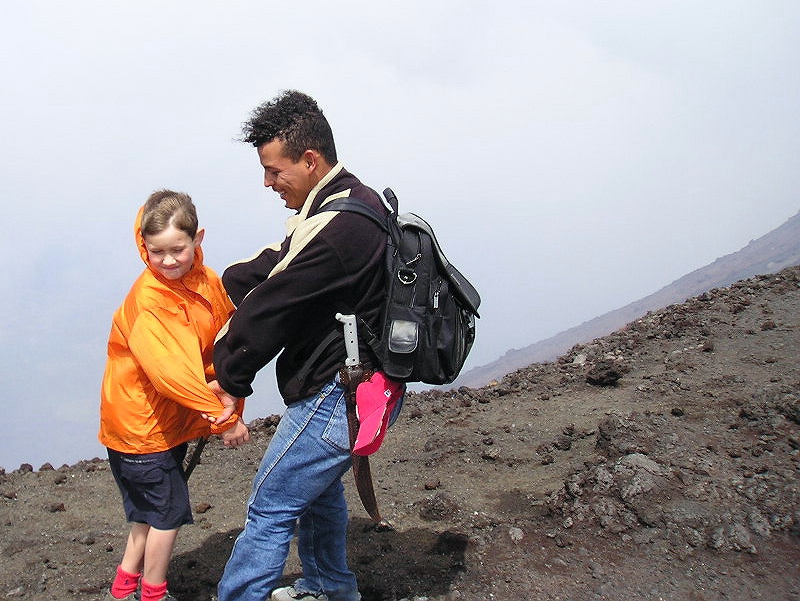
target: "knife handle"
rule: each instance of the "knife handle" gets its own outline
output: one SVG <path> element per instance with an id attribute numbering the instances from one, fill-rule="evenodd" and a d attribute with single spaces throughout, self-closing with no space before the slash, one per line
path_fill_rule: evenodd
<path id="1" fill-rule="evenodd" d="M 356 365 L 360 363 L 356 319 L 355 315 L 344 315 L 340 313 L 336 313 L 335 318 L 343 324 L 344 339 L 347 356 L 345 363 L 346 366 Z"/>

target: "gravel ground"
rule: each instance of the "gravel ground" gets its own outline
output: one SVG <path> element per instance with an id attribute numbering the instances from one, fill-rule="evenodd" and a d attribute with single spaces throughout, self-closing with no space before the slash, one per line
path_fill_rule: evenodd
<path id="1" fill-rule="evenodd" d="M 800 462 L 800 267 L 774 275 L 752 278 L 649 314 L 609 336 L 576 347 L 556 362 L 529 366 L 481 389 L 436 390 L 410 395 L 400 418 L 371 462 L 379 503 L 394 530 L 376 531 L 360 505 L 349 477 L 346 484 L 351 511 L 348 551 L 365 601 L 413 599 L 486 601 L 492 599 L 577 600 L 800 600 L 800 504 L 797 485 Z M 113 479 L 104 460 L 94 459 L 59 468 L 26 466 L 0 475 L 0 599 L 101 599 L 123 550 L 127 531 Z M 190 481 L 196 524 L 182 529 L 169 574 L 170 590 L 180 601 L 213 599 L 215 586 L 243 520 L 250 482 L 279 417 L 273 416 L 251 422 L 252 443 L 232 451 L 212 439 Z M 286 567 L 287 583 L 300 571 L 294 550 Z"/>

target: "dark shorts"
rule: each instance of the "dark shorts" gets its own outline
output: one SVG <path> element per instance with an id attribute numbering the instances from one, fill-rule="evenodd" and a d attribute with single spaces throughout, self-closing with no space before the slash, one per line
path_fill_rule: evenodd
<path id="1" fill-rule="evenodd" d="M 193 523 L 187 484 L 183 476 L 182 462 L 189 446 L 185 443 L 167 451 L 145 454 L 127 454 L 108 449 L 109 464 L 122 496 L 125 514 L 129 522 L 144 523 L 161 530 L 175 529 L 185 524 Z"/>

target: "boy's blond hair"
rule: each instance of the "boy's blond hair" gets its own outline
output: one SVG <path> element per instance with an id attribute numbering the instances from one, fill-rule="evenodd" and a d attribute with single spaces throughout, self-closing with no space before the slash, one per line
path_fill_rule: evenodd
<path id="1" fill-rule="evenodd" d="M 190 238 L 194 239 L 198 229 L 198 220 L 195 206 L 190 196 L 185 193 L 164 189 L 154 192 L 147 200 L 144 206 L 140 224 L 142 235 L 146 236 L 159 234 L 171 225 L 177 229 L 186 233 Z"/>

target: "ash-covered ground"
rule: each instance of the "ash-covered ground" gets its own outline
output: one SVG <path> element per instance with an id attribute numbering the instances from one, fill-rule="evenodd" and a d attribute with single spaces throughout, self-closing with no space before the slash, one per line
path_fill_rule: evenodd
<path id="1" fill-rule="evenodd" d="M 482 389 L 437 390 L 410 395 L 400 418 L 371 462 L 379 503 L 394 531 L 375 531 L 347 478 L 352 519 L 347 549 L 365 601 L 412 599 L 461 600 L 792 600 L 800 599 L 800 362 L 800 267 L 776 274 L 748 279 L 649 314 L 609 336 L 576 347 L 556 362 L 532 365 Z M 107 461 L 95 459 L 60 468 L 24 466 L 0 475 L 0 598 L 101 600 L 123 550 L 128 530 Z M 279 417 L 273 416 L 252 422 L 253 441 L 245 447 L 231 451 L 212 439 L 190 481 L 196 524 L 182 529 L 169 575 L 170 591 L 181 601 L 214 599 L 215 585 L 242 523 L 251 480 Z M 299 568 L 294 552 L 286 568 L 287 583 L 298 574 Z"/>

